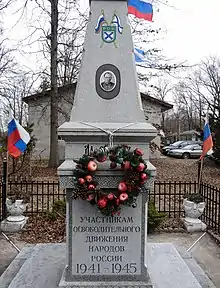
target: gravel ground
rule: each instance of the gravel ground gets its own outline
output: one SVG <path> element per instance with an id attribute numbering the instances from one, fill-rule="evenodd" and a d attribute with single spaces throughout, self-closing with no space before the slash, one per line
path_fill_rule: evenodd
<path id="1" fill-rule="evenodd" d="M 157 173 L 156 180 L 159 181 L 197 181 L 198 175 L 198 159 L 179 159 L 163 156 L 159 159 L 151 159 L 152 164 L 157 168 Z M 204 163 L 202 177 L 203 175 L 203 182 L 213 185 L 220 188 L 220 166 L 216 166 L 213 161 L 205 158 Z M 39 181 L 43 180 L 48 181 L 54 181 L 58 180 L 57 174 L 57 170 L 44 167 L 39 168 L 33 167 L 33 175 L 34 179 Z"/>
<path id="2" fill-rule="evenodd" d="M 151 159 L 152 164 L 157 168 L 157 173 L 156 180 L 159 181 L 183 181 L 181 182 L 188 181 L 197 181 L 198 175 L 198 160 L 194 159 L 179 159 L 167 157 L 165 157 L 158 159 Z M 211 160 L 205 159 L 204 163 L 203 168 L 202 178 L 204 183 L 213 185 L 220 188 L 220 167 L 215 165 Z"/>
<path id="3" fill-rule="evenodd" d="M 0 234 L 0 275 L 2 274 L 11 262 L 15 258 L 18 253 L 16 249 L 5 239 L 1 233 Z M 27 243 L 24 241 L 20 240 L 20 235 L 16 235 L 16 234 L 14 235 L 7 235 L 14 244 L 21 250 Z"/>

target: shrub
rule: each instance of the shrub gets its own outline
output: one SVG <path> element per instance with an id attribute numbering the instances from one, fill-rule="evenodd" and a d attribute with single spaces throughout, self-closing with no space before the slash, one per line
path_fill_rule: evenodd
<path id="1" fill-rule="evenodd" d="M 204 200 L 203 196 L 199 193 L 192 193 L 190 194 L 186 194 L 184 197 L 188 199 L 186 200 L 199 204 L 197 203 L 204 202 Z"/>
<path id="2" fill-rule="evenodd" d="M 148 232 L 152 232 L 161 225 L 161 223 L 165 220 L 166 216 L 166 214 L 158 211 L 156 208 L 153 200 L 150 200 L 148 203 L 148 222 L 147 226 L 148 228 Z"/>
<path id="3" fill-rule="evenodd" d="M 65 218 L 66 212 L 66 202 L 63 200 L 58 200 L 56 201 L 55 201 L 50 212 L 47 213 L 48 218 L 52 219 L 50 220 L 55 220 L 59 217 Z"/>

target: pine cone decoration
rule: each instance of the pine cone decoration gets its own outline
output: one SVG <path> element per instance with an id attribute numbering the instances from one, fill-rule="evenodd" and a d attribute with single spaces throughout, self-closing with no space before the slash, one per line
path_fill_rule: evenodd
<path id="1" fill-rule="evenodd" d="M 79 199 L 85 200 L 87 198 L 88 190 L 87 186 L 85 185 L 79 187 L 75 187 L 72 197 L 74 200 Z"/>
<path id="2" fill-rule="evenodd" d="M 135 171 L 129 170 L 128 171 L 126 176 L 127 180 L 133 182 L 131 181 L 135 181 L 139 180 L 139 172 Z"/>

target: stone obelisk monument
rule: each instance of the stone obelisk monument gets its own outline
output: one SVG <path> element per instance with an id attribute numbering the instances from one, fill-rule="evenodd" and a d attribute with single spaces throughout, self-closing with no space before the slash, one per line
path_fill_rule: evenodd
<path id="1" fill-rule="evenodd" d="M 135 208 L 128 206 L 122 207 L 120 215 L 106 216 L 88 202 L 80 199 L 74 199 L 76 192 L 76 185 L 74 179 L 74 173 L 76 165 L 73 159 L 80 157 L 85 153 L 85 144 L 91 144 L 94 148 L 102 145 L 127 144 L 133 148 L 139 148 L 144 151 L 144 157 L 152 176 L 155 171 L 148 158 L 149 143 L 156 135 L 156 129 L 145 121 L 137 85 L 132 39 L 127 16 L 127 0 L 91 0 L 91 11 L 86 34 L 81 68 L 70 122 L 64 123 L 57 132 L 66 141 L 65 160 L 58 169 L 61 188 L 65 188 L 67 205 L 66 216 L 66 242 L 65 246 L 61 243 L 39 244 L 32 247 L 25 247 L 14 260 L 0 279 L 0 288 L 28 288 L 32 287 L 53 288 L 61 287 L 66 288 L 167 288 L 190 288 L 213 287 L 201 272 L 201 268 L 194 265 L 193 259 L 184 254 L 186 262 L 182 259 L 172 244 L 147 243 L 147 199 L 150 182 L 145 182 L 142 190 L 136 199 Z M 98 163 L 98 168 L 93 176 L 99 184 L 99 188 L 108 193 L 117 193 L 118 185 L 124 176 L 124 172 L 121 168 L 109 169 L 108 162 Z M 202 287 L 195 278 L 195 273 L 199 274 L 199 280 L 204 279 L 204 283 Z M 193 273 L 188 269 L 187 261 L 193 269 Z"/>
<path id="2" fill-rule="evenodd" d="M 156 130 L 151 124 L 146 123 L 142 107 L 140 95 L 137 83 L 137 76 L 133 52 L 133 43 L 127 13 L 127 0 L 122 0 L 112 1 L 92 0 L 90 6 L 91 10 L 85 38 L 84 49 L 79 77 L 78 80 L 70 122 L 65 123 L 59 127 L 59 134 L 66 142 L 66 159 L 68 159 L 82 155 L 83 149 L 82 143 L 91 143 L 95 144 L 104 143 L 108 144 L 110 134 L 114 131 L 114 141 L 119 143 L 139 144 L 140 148 L 145 150 L 145 157 L 148 159 L 149 141 L 156 136 Z"/>
<path id="3" fill-rule="evenodd" d="M 66 141 L 65 161 L 58 169 L 61 185 L 67 191 L 67 253 L 66 266 L 59 287 L 144 287 L 152 287 L 146 268 L 146 225 L 147 219 L 146 212 L 147 190 L 139 196 L 135 210 L 131 207 L 124 208 L 120 216 L 108 217 L 104 216 L 94 207 L 82 200 L 72 200 L 74 190 L 73 171 L 75 167 L 73 159 L 83 155 L 86 144 L 90 144 L 95 148 L 102 145 L 127 144 L 133 148 L 138 147 L 144 151 L 145 160 L 148 161 L 148 169 L 154 173 L 155 169 L 149 162 L 149 143 L 156 135 L 156 129 L 150 124 L 146 122 L 138 88 L 136 70 L 133 52 L 133 43 L 127 13 L 127 0 L 92 0 L 90 4 L 90 15 L 86 33 L 81 67 L 70 120 L 58 128 L 59 135 Z M 101 188 L 115 190 L 124 173 L 118 170 L 111 170 L 105 165 L 95 173 Z"/>

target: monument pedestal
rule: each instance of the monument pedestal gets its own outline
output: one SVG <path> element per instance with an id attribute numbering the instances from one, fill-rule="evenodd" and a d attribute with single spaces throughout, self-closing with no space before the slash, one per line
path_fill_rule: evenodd
<path id="1" fill-rule="evenodd" d="M 20 221 L 9 221 L 6 219 L 1 222 L 0 227 L 2 232 L 11 233 L 16 233 L 21 231 L 27 222 L 28 218 L 29 217 L 24 217 L 24 219 Z"/>
<path id="2" fill-rule="evenodd" d="M 185 229 L 186 227 L 187 232 L 195 232 L 206 231 L 207 225 L 204 223 L 199 219 L 192 218 L 186 217 L 187 218 L 182 218 L 182 222 L 183 222 Z"/>
<path id="3" fill-rule="evenodd" d="M 101 122 L 89 122 L 80 121 L 76 122 L 67 122 L 59 127 L 59 136 L 66 142 L 65 155 L 66 160 L 70 159 L 77 158 L 84 153 L 85 146 L 88 142 L 94 148 L 100 147 L 100 145 L 108 145 L 111 143 L 116 145 L 121 144 L 127 144 L 133 148 L 139 148 L 143 150 L 145 159 L 149 159 L 149 144 L 152 139 L 156 137 L 157 131 L 150 123 L 142 122 Z M 65 168 L 63 163 L 62 170 L 66 169 Z"/>
<path id="4" fill-rule="evenodd" d="M 66 186 L 67 212 L 67 255 L 66 266 L 60 283 L 60 287 L 138 287 L 148 288 L 153 287 L 150 281 L 146 266 L 147 213 L 147 199 L 150 182 L 146 184 L 137 199 L 137 206 L 134 208 L 126 206 L 122 208 L 120 215 L 114 216 L 106 216 L 100 213 L 96 207 L 83 200 L 74 200 L 72 196 L 74 192 L 74 186 L 67 180 L 71 177 L 66 174 L 67 170 L 62 170 L 62 165 L 59 169 L 59 173 L 62 185 Z M 118 183 L 123 179 L 123 171 L 120 169 L 109 170 L 109 163 L 105 163 L 99 165 L 99 170 L 96 171 L 95 178 L 99 183 L 100 188 L 109 192 L 113 192 L 117 190 Z M 71 166 L 69 173 L 71 172 Z"/>

